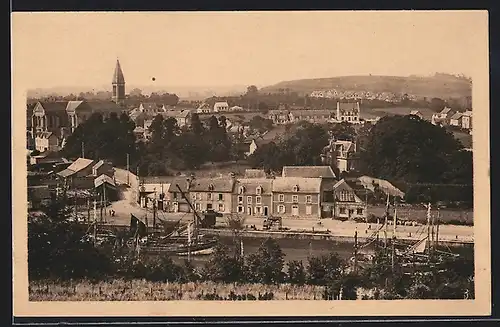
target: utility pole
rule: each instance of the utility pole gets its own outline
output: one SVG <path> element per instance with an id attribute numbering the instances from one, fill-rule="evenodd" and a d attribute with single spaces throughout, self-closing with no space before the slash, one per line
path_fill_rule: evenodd
<path id="1" fill-rule="evenodd" d="M 384 232 L 384 249 L 388 248 L 387 247 L 387 243 L 388 225 L 389 205 L 389 194 L 387 194 L 387 198 L 386 209 L 384 225 L 385 225 Z"/>
<path id="2" fill-rule="evenodd" d="M 354 249 L 354 272 L 356 275 L 357 271 L 357 261 L 358 243 L 358 235 L 357 226 L 355 231 L 354 238 L 354 244 L 355 242 Z"/>
<path id="3" fill-rule="evenodd" d="M 156 206 L 157 202 L 156 195 L 156 187 L 154 190 L 153 208 L 153 230 L 155 229 L 156 225 Z"/>
<path id="4" fill-rule="evenodd" d="M 431 242 L 430 241 L 430 226 L 431 206 L 429 201 L 427 209 L 427 241 Z M 429 257 L 430 259 L 430 256 Z"/>
<path id="5" fill-rule="evenodd" d="M 85 158 L 84 144 L 83 140 L 81 144 L 82 154 L 82 158 Z"/>
<path id="6" fill-rule="evenodd" d="M 129 167 L 130 169 L 129 164 L 129 153 L 127 153 L 126 161 L 127 163 L 127 185 L 130 186 L 129 176 L 130 172 Z"/>
<path id="7" fill-rule="evenodd" d="M 435 245 L 435 249 L 438 250 L 439 240 L 439 229 L 440 223 L 439 225 L 440 215 L 440 211 L 438 207 L 438 214 L 436 228 L 436 236 Z"/>
<path id="8" fill-rule="evenodd" d="M 392 273 L 394 276 L 395 260 L 395 246 L 396 234 L 397 216 L 397 212 L 395 207 L 394 212 L 393 227 L 392 244 L 391 261 Z"/>

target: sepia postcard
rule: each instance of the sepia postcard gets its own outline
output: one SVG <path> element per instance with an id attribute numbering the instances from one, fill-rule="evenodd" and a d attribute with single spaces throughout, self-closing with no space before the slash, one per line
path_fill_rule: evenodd
<path id="1" fill-rule="evenodd" d="M 488 11 L 442 11 L 100 12 L 25 12 L 12 14 L 13 274 L 14 317 L 83 316 L 375 316 L 475 316 L 491 314 Z"/>

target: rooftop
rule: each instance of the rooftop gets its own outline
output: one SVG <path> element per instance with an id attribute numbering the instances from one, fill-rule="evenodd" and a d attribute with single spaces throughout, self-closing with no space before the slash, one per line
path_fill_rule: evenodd
<path id="1" fill-rule="evenodd" d="M 330 166 L 284 166 L 282 172 L 282 177 L 292 177 L 313 178 L 336 178 L 335 174 Z"/>
<path id="2" fill-rule="evenodd" d="M 294 192 L 294 187 L 297 186 L 298 188 L 297 193 L 319 193 L 321 189 L 322 178 L 312 178 L 290 177 L 278 177 L 274 179 L 273 178 L 272 187 L 273 192 Z"/>

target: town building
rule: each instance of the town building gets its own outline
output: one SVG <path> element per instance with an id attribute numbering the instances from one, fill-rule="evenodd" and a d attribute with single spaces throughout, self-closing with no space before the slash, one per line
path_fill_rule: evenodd
<path id="1" fill-rule="evenodd" d="M 60 150 L 61 149 L 60 144 L 61 143 L 59 139 L 54 132 L 40 132 L 35 135 L 35 149 L 39 151 L 39 152 L 43 152 L 47 151 L 56 152 Z"/>
<path id="2" fill-rule="evenodd" d="M 164 119 L 173 118 L 175 118 L 179 127 L 188 126 L 191 124 L 191 111 L 186 109 L 184 110 L 165 110 L 167 111 L 161 113 Z"/>
<path id="3" fill-rule="evenodd" d="M 335 121 L 335 110 L 311 109 L 309 110 L 298 110 L 290 111 L 290 121 L 293 122 L 306 121 L 312 123 L 324 123 L 331 122 Z"/>
<path id="4" fill-rule="evenodd" d="M 449 124 L 450 126 L 459 127 L 461 128 L 462 124 L 462 120 L 463 114 L 460 112 L 455 112 L 450 118 Z"/>
<path id="5" fill-rule="evenodd" d="M 290 112 L 289 110 L 277 109 L 279 110 L 270 110 L 268 114 L 268 118 L 272 120 L 274 125 L 283 125 L 288 124 L 292 122 Z"/>
<path id="6" fill-rule="evenodd" d="M 121 66 L 119 60 L 117 59 L 112 81 L 112 98 L 115 103 L 119 104 L 123 104 L 125 100 L 125 80 Z"/>
<path id="7" fill-rule="evenodd" d="M 438 113 L 433 114 L 431 118 L 431 123 L 434 125 L 442 125 L 440 126 L 448 125 L 449 121 L 449 119 L 452 115 L 452 113 L 451 108 L 445 107 Z"/>
<path id="8" fill-rule="evenodd" d="M 214 108 L 209 106 L 210 105 L 204 102 L 200 104 L 196 110 L 196 113 L 201 114 L 205 114 L 210 113 L 212 112 Z"/>
<path id="9" fill-rule="evenodd" d="M 332 138 L 329 143 L 324 149 L 322 155 L 322 160 L 324 164 L 337 168 L 339 174 L 343 172 L 348 172 L 356 168 L 356 163 L 358 159 L 356 151 L 357 151 L 355 142 L 348 140 L 339 140 Z"/>
<path id="10" fill-rule="evenodd" d="M 321 218 L 321 205 L 320 201 L 322 178 L 284 177 L 276 177 L 272 183 L 272 213 L 281 217 L 304 218 Z"/>
<path id="11" fill-rule="evenodd" d="M 366 203 L 362 201 L 351 186 L 343 178 L 339 181 L 324 181 L 321 190 L 321 218 L 346 219 L 344 220 L 353 219 L 366 219 L 367 212 L 366 207 Z"/>
<path id="12" fill-rule="evenodd" d="M 148 102 L 146 103 L 141 103 L 138 108 L 138 111 L 145 114 L 148 117 L 154 117 L 159 114 L 165 111 L 164 106 L 156 103 Z"/>
<path id="13" fill-rule="evenodd" d="M 272 205 L 272 188 L 273 180 L 264 178 L 244 178 L 236 180 L 235 187 L 234 186 L 235 194 L 233 194 L 232 204 L 233 206 L 232 211 L 237 213 L 238 215 L 247 216 L 266 217 L 271 215 Z"/>
<path id="14" fill-rule="evenodd" d="M 472 112 L 471 110 L 467 110 L 463 113 L 462 118 L 462 122 L 461 120 L 462 126 L 460 126 L 464 129 L 468 130 L 472 130 Z"/>
<path id="15" fill-rule="evenodd" d="M 244 178 L 248 179 L 255 178 L 260 179 L 268 177 L 264 169 L 245 169 L 244 176 Z"/>
<path id="16" fill-rule="evenodd" d="M 345 121 L 353 124 L 357 124 L 361 123 L 360 116 L 360 109 L 359 102 L 337 102 L 336 117 L 335 117 L 337 122 L 343 122 Z"/>
<path id="17" fill-rule="evenodd" d="M 190 186 L 193 177 L 179 177 L 172 180 L 168 189 L 168 194 L 167 196 L 168 200 L 165 204 L 168 212 L 192 212 L 191 208 L 188 202 L 185 197 L 189 198 Z"/>
<path id="18" fill-rule="evenodd" d="M 196 211 L 200 211 L 213 210 L 220 213 L 226 214 L 230 214 L 232 210 L 232 199 L 235 182 L 235 177 L 220 177 L 218 178 L 193 178 L 190 184 L 189 189 L 190 198 L 195 207 Z"/>
<path id="19" fill-rule="evenodd" d="M 213 112 L 225 112 L 229 111 L 229 106 L 227 102 L 225 101 L 223 102 L 217 102 L 215 103 L 213 108 Z"/>
<path id="20" fill-rule="evenodd" d="M 415 116 L 421 119 L 423 119 L 423 114 L 418 110 L 412 110 L 410 113 L 410 115 Z"/>
<path id="21" fill-rule="evenodd" d="M 335 179 L 336 175 L 335 174 L 330 166 L 284 166 L 282 170 L 282 178 L 310 178 L 331 179 Z"/>
<path id="22" fill-rule="evenodd" d="M 142 177 L 140 181 L 139 192 L 140 203 L 141 207 L 145 207 L 152 208 L 155 201 L 157 201 L 156 206 L 158 210 L 170 212 L 174 210 L 173 209 L 170 202 L 171 198 L 171 193 L 168 192 L 173 182 L 175 188 L 175 182 L 173 177 L 167 176 L 149 176 L 147 177 Z M 187 213 L 187 208 L 185 208 Z"/>
<path id="23" fill-rule="evenodd" d="M 104 174 L 114 179 L 114 170 L 110 163 L 103 160 L 95 160 L 83 158 L 78 158 L 65 169 L 57 173 L 57 175 L 63 182 L 66 187 L 71 188 L 91 189 L 94 185 L 94 180 L 98 177 Z"/>

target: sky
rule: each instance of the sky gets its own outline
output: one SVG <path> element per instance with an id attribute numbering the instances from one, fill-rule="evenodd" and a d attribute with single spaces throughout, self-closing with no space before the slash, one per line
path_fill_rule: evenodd
<path id="1" fill-rule="evenodd" d="M 15 65 L 30 73 L 26 83 L 29 88 L 46 88 L 60 86 L 98 86 L 110 84 L 118 57 L 128 85 L 196 86 L 269 85 L 286 80 L 354 75 L 428 75 L 436 72 L 473 74 L 473 64 L 477 59 L 475 49 L 484 46 L 485 20 L 487 13 L 478 11 L 446 12 L 358 12 L 326 11 L 322 12 L 219 12 L 53 13 L 14 13 L 12 20 L 13 58 Z"/>

